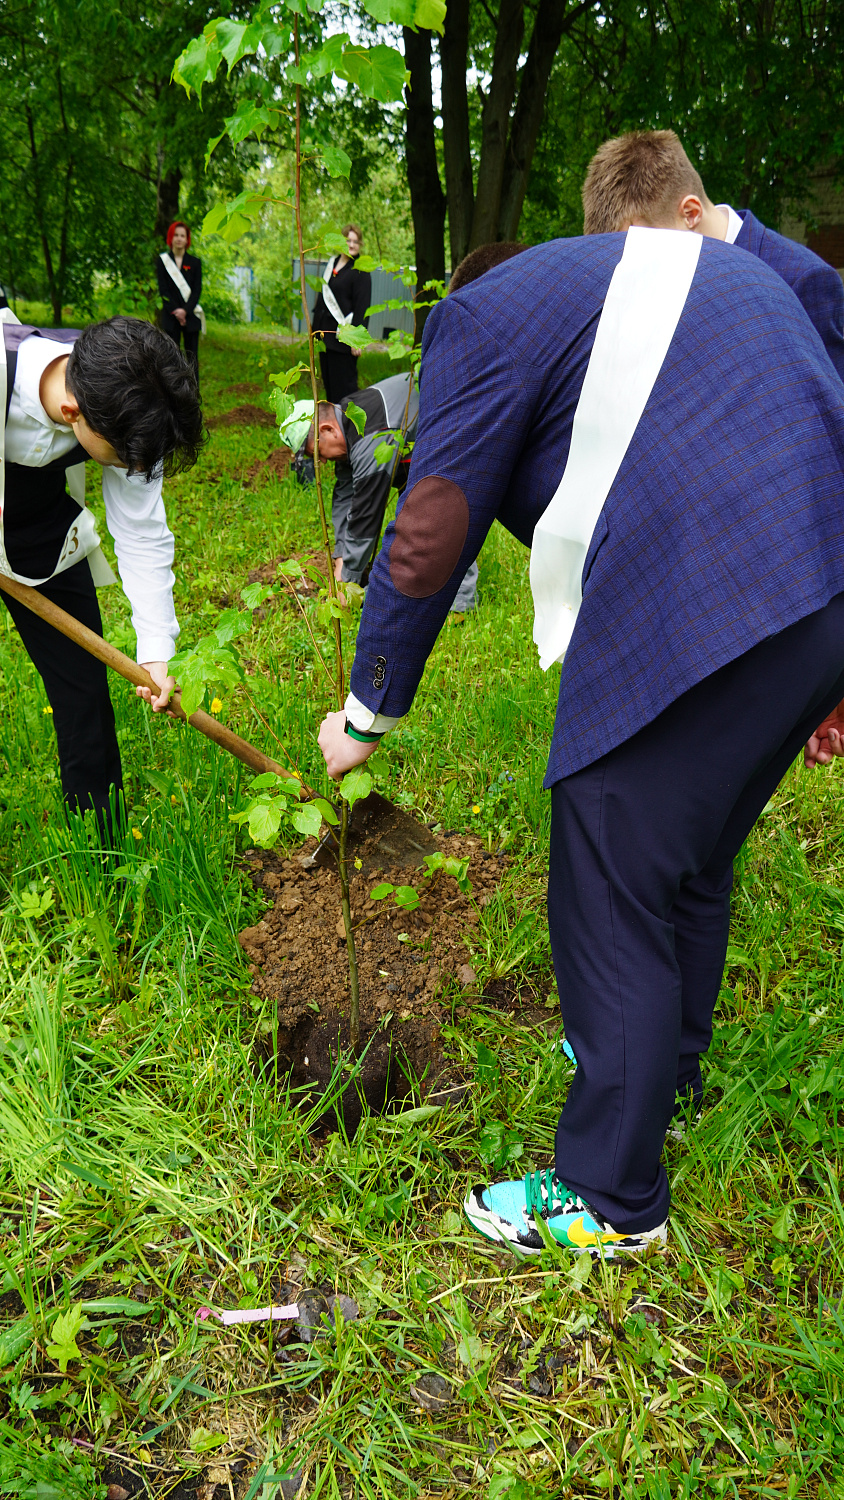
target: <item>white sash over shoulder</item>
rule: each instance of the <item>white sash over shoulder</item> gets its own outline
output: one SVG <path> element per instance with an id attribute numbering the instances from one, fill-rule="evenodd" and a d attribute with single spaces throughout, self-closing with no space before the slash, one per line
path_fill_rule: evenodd
<path id="1" fill-rule="evenodd" d="M 542 670 L 563 659 L 572 635 L 582 599 L 582 572 L 595 527 L 660 372 L 690 290 L 702 243 L 701 237 L 691 232 L 633 227 L 627 233 L 624 251 L 611 279 L 574 418 L 569 456 L 559 486 L 535 529 L 530 564 L 530 578 L 535 610 L 534 633 Z"/>
<path id="2" fill-rule="evenodd" d="M 165 251 L 160 253 L 160 259 L 177 288 L 187 303 L 192 293 L 188 282 L 170 254 Z M 206 317 L 200 303 L 196 303 L 194 310 L 200 321 L 201 333 L 206 335 Z"/>
<path id="3" fill-rule="evenodd" d="M 353 313 L 343 314 L 340 309 L 339 305 L 330 284 L 335 264 L 338 257 L 332 257 L 328 262 L 323 275 L 323 287 L 322 291 L 323 299 L 330 313 L 336 320 L 338 327 L 351 324 L 353 319 Z"/>

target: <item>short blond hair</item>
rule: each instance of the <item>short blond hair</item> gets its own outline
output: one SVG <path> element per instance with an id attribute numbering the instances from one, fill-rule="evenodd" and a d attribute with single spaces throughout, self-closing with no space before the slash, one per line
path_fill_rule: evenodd
<path id="1" fill-rule="evenodd" d="M 585 234 L 618 232 L 636 218 L 653 227 L 666 227 L 672 223 L 679 203 L 686 194 L 695 193 L 705 205 L 708 201 L 701 178 L 687 156 L 677 135 L 671 130 L 631 132 L 604 142 L 591 160 L 582 189 Z"/>

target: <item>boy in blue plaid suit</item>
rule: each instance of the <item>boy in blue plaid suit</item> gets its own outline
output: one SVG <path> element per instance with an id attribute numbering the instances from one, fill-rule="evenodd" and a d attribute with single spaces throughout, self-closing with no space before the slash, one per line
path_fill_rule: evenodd
<path id="1" fill-rule="evenodd" d="M 405 496 L 373 566 L 346 707 L 323 722 L 319 740 L 333 776 L 359 764 L 410 705 L 460 579 L 496 519 L 532 549 L 531 572 L 541 661 L 564 660 L 546 781 L 553 800 L 548 910 L 563 1022 L 578 1065 L 557 1127 L 554 1168 L 470 1189 L 465 1210 L 482 1233 L 529 1254 L 543 1249 L 539 1220 L 560 1245 L 609 1254 L 665 1241 L 670 1191 L 660 1152 L 679 1098 L 695 1110 L 726 952 L 733 857 L 802 745 L 812 765 L 844 752 L 844 389 L 823 343 L 790 287 L 765 264 L 712 238 L 638 228 L 537 246 L 450 296 L 430 314 L 424 335 L 420 422 Z"/>
<path id="2" fill-rule="evenodd" d="M 693 231 L 732 244 L 762 259 L 792 287 L 818 332 L 837 371 L 844 379 L 844 284 L 840 275 L 809 249 L 767 228 L 748 210 L 735 211 L 729 204 L 713 204 L 673 130 L 633 132 L 605 141 L 591 161 L 583 187 L 584 234 L 624 231 L 633 225 Z"/>

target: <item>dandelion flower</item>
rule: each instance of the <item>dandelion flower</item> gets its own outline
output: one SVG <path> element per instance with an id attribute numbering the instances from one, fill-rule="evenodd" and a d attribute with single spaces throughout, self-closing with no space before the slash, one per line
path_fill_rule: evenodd
<path id="1" fill-rule="evenodd" d="M 212 700 L 211 707 L 211 712 L 215 714 L 219 713 L 223 706 L 222 701 L 217 696 Z"/>
<path id="2" fill-rule="evenodd" d="M 133 826 L 132 830 L 133 837 L 137 840 L 141 840 L 143 835 L 141 831 L 137 828 Z"/>
<path id="3" fill-rule="evenodd" d="M 472 814 L 478 814 L 481 810 L 479 804 L 472 805 Z"/>

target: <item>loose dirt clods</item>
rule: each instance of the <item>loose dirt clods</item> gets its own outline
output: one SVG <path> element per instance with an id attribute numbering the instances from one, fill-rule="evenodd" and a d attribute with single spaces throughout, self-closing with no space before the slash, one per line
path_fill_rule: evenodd
<path id="1" fill-rule="evenodd" d="M 426 1091 L 455 1090 L 462 1081 L 450 1075 L 442 1056 L 441 1024 L 451 1017 L 453 980 L 460 984 L 470 953 L 464 936 L 479 925 L 479 912 L 499 883 L 505 868 L 504 856 L 483 856 L 479 840 L 455 836 L 436 840 L 445 853 L 470 858 L 471 895 L 463 894 L 452 877 L 440 872 L 431 880 L 404 866 L 377 872 L 371 868 L 354 871 L 350 889 L 360 977 L 362 1035 L 371 1043 L 361 1082 L 372 1109 L 380 1110 L 409 1092 L 411 1075 L 423 1080 Z M 285 860 L 256 850 L 247 855 L 252 880 L 275 902 L 259 924 L 240 933 L 239 941 L 251 960 L 254 993 L 278 1002 L 277 1056 L 280 1073 L 297 1088 L 313 1084 L 315 1094 L 325 1090 L 341 1049 L 347 1046 L 348 974 L 336 874 L 331 867 L 305 870 L 301 862 L 316 846 L 310 840 L 302 856 Z M 402 910 L 389 898 L 376 902 L 369 893 L 383 879 L 396 885 L 411 884 L 420 892 L 420 905 L 413 911 Z M 357 1123 L 348 1117 L 346 1099 L 342 1108 L 347 1131 Z M 354 851 L 366 866 L 364 849 Z"/>

